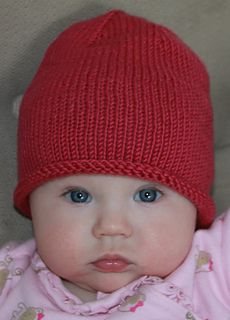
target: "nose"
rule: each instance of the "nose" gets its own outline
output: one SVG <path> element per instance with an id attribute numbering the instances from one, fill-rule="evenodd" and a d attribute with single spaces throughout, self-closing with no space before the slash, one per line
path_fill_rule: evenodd
<path id="1" fill-rule="evenodd" d="M 105 208 L 104 209 L 99 211 L 97 218 L 93 226 L 93 233 L 96 238 L 106 237 L 112 237 L 119 236 L 123 237 L 128 238 L 132 235 L 133 230 L 131 222 L 129 216 L 123 209 Z"/>

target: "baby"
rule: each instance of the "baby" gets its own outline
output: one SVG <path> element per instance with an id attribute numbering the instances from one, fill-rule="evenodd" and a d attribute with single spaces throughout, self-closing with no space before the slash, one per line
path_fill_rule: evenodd
<path id="1" fill-rule="evenodd" d="M 20 109 L 18 136 L 18 165 L 19 179 L 14 196 L 15 207 L 23 214 L 32 219 L 35 238 L 22 244 L 10 243 L 0 250 L 0 319 L 22 320 L 109 319 L 163 319 L 230 320 L 230 256 L 229 252 L 230 234 L 230 216 L 226 213 L 213 222 L 215 211 L 214 204 L 209 194 L 213 179 L 213 148 L 212 115 L 209 93 L 209 79 L 205 68 L 195 53 L 167 28 L 118 10 L 114 10 L 101 16 L 72 25 L 59 36 L 49 47 L 38 71 L 24 96 Z"/>

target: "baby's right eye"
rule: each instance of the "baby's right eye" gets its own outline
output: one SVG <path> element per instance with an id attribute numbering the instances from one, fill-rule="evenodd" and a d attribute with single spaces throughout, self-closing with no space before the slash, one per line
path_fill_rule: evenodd
<path id="1" fill-rule="evenodd" d="M 92 196 L 86 191 L 81 189 L 74 189 L 76 190 L 71 190 L 67 191 L 64 195 L 68 201 L 75 203 L 88 203 L 92 200 Z"/>

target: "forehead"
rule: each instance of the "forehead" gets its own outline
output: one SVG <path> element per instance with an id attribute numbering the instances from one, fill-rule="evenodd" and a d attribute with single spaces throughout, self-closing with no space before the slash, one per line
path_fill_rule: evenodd
<path id="1" fill-rule="evenodd" d="M 141 179 L 132 177 L 124 176 L 107 175 L 101 174 L 80 174 L 76 175 L 66 176 L 54 179 L 49 181 L 45 183 L 40 187 L 45 186 L 48 188 L 54 187 L 61 188 L 65 186 L 80 186 L 81 184 L 99 188 L 98 187 L 102 188 L 103 186 L 110 187 L 116 187 L 123 188 L 121 187 L 133 188 L 144 185 L 153 187 L 157 188 L 166 189 L 170 190 L 170 189 L 156 182 Z"/>

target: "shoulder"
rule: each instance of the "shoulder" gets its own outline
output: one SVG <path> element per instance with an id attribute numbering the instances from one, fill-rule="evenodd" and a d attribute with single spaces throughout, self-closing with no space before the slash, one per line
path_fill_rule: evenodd
<path id="1" fill-rule="evenodd" d="M 20 275 L 26 270 L 31 261 L 31 257 L 35 251 L 35 241 L 32 239 L 23 243 L 11 242 L 3 246 L 0 250 L 0 294 L 1 298 L 5 293 L 7 293 L 13 283 L 15 284 Z"/>
<path id="2" fill-rule="evenodd" d="M 195 232 L 194 236 L 193 245 L 193 250 L 199 251 L 199 255 L 206 255 L 206 261 L 208 258 L 211 262 L 211 257 L 215 256 L 219 260 L 228 256 L 230 257 L 229 251 L 230 239 L 230 209 L 224 213 L 218 216 L 213 223 L 208 229 L 201 229 Z"/>
<path id="3" fill-rule="evenodd" d="M 202 239 L 208 238 L 209 241 L 217 241 L 217 243 L 222 242 L 224 236 L 225 237 L 229 237 L 230 239 L 230 207 L 227 211 L 218 216 L 210 227 L 209 229 L 204 229 L 198 230 L 195 234 L 195 238 Z"/>
<path id="4" fill-rule="evenodd" d="M 4 245 L 0 248 L 0 262 L 7 261 L 12 261 L 16 259 L 21 259 L 31 257 L 35 251 L 36 248 L 35 241 L 34 239 L 31 239 L 24 242 L 19 242 L 13 241 L 8 243 Z"/>
<path id="5" fill-rule="evenodd" d="M 217 217 L 209 229 L 202 230 L 198 230 L 195 234 L 193 244 L 193 248 L 192 252 L 195 252 L 196 262 L 196 273 L 201 273 L 209 271 L 215 271 L 210 273 L 210 277 L 213 280 L 216 276 L 216 281 L 220 283 L 220 279 L 225 279 L 225 285 L 228 277 L 230 281 L 230 274 L 227 270 L 225 266 L 230 264 L 230 209 L 224 213 Z"/>
<path id="6" fill-rule="evenodd" d="M 230 210 L 227 210 L 226 212 L 216 218 L 216 219 L 210 228 L 206 230 L 200 230 L 195 233 L 195 245 L 194 249 L 196 253 L 195 258 L 196 256 L 195 281 L 196 283 L 194 287 L 197 304 L 197 308 L 209 314 L 210 318 L 216 319 L 219 314 L 223 315 L 227 314 L 229 315 L 230 298 L 229 294 L 230 284 L 230 274 L 229 270 L 226 266 L 230 266 Z M 213 310 L 212 305 L 216 305 Z M 206 306 L 206 311 L 203 307 Z"/>

